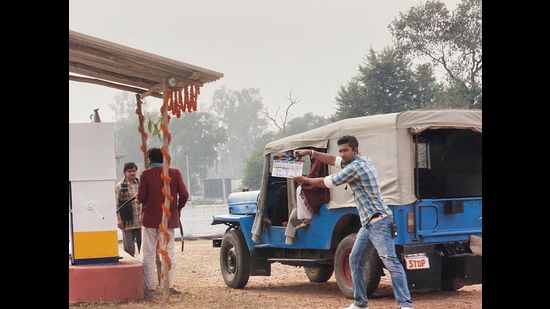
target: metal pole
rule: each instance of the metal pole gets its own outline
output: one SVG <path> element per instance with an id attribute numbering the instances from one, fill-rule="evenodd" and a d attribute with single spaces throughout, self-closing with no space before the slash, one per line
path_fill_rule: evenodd
<path id="1" fill-rule="evenodd" d="M 225 203 L 227 202 L 226 197 L 226 191 L 224 177 L 225 173 L 223 172 L 225 171 L 224 169 L 223 160 L 220 160 L 222 172 L 222 178 L 221 176 L 222 182 L 222 194 L 223 202 Z"/>
<path id="2" fill-rule="evenodd" d="M 223 194 L 222 192 L 223 196 L 223 202 L 226 203 L 227 203 L 226 196 L 225 178 L 222 177 L 222 186 Z"/>
<path id="3" fill-rule="evenodd" d="M 191 194 L 191 185 L 190 180 L 189 163 L 188 154 L 186 154 L 186 166 L 187 172 L 186 170 L 187 178 L 187 185 L 190 196 Z"/>

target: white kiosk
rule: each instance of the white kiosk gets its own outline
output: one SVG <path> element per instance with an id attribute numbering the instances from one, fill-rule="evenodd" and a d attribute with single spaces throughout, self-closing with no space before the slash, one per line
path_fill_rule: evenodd
<path id="1" fill-rule="evenodd" d="M 116 221 L 115 181 L 116 177 L 114 129 L 114 123 L 94 122 L 92 123 L 77 123 L 69 124 L 69 192 L 70 234 L 72 246 L 71 260 L 73 265 L 105 263 L 118 263 L 118 239 Z"/>

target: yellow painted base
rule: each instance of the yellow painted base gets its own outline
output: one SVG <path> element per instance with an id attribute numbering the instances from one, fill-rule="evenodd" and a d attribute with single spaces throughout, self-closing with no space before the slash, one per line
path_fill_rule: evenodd
<path id="1" fill-rule="evenodd" d="M 111 231 L 76 232 L 73 233 L 74 251 L 74 258 L 77 259 L 100 258 L 111 257 L 118 257 L 118 237 L 116 229 Z"/>

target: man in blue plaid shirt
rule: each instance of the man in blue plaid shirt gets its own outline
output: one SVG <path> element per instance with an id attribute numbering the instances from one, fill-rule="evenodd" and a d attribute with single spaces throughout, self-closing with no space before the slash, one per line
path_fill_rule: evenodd
<path id="1" fill-rule="evenodd" d="M 358 153 L 358 140 L 353 136 L 347 135 L 342 137 L 337 141 L 340 157 L 315 151 L 310 149 L 298 151 L 295 156 L 300 157 L 307 155 L 324 163 L 342 167 L 341 171 L 336 174 L 330 175 L 323 178 L 308 178 L 300 176 L 293 179 L 320 187 L 333 188 L 338 185 L 346 183 L 351 187 L 352 193 L 361 221 L 361 227 L 357 234 L 350 257 L 354 297 L 355 301 L 346 309 L 368 308 L 368 304 L 364 269 L 367 250 L 371 245 L 375 247 L 383 263 L 390 273 L 395 297 L 401 309 L 413 308 L 412 302 L 404 269 L 395 252 L 395 247 L 390 227 L 393 223 L 393 214 L 381 196 L 376 169 L 370 159 Z"/>

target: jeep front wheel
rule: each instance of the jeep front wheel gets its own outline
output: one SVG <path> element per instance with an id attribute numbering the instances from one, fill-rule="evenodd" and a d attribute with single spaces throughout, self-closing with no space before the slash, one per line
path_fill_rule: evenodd
<path id="1" fill-rule="evenodd" d="M 223 278 L 227 286 L 238 289 L 245 287 L 249 279 L 250 273 L 250 254 L 243 235 L 240 230 L 231 230 L 225 234 L 221 242 L 220 255 L 220 265 Z"/>

